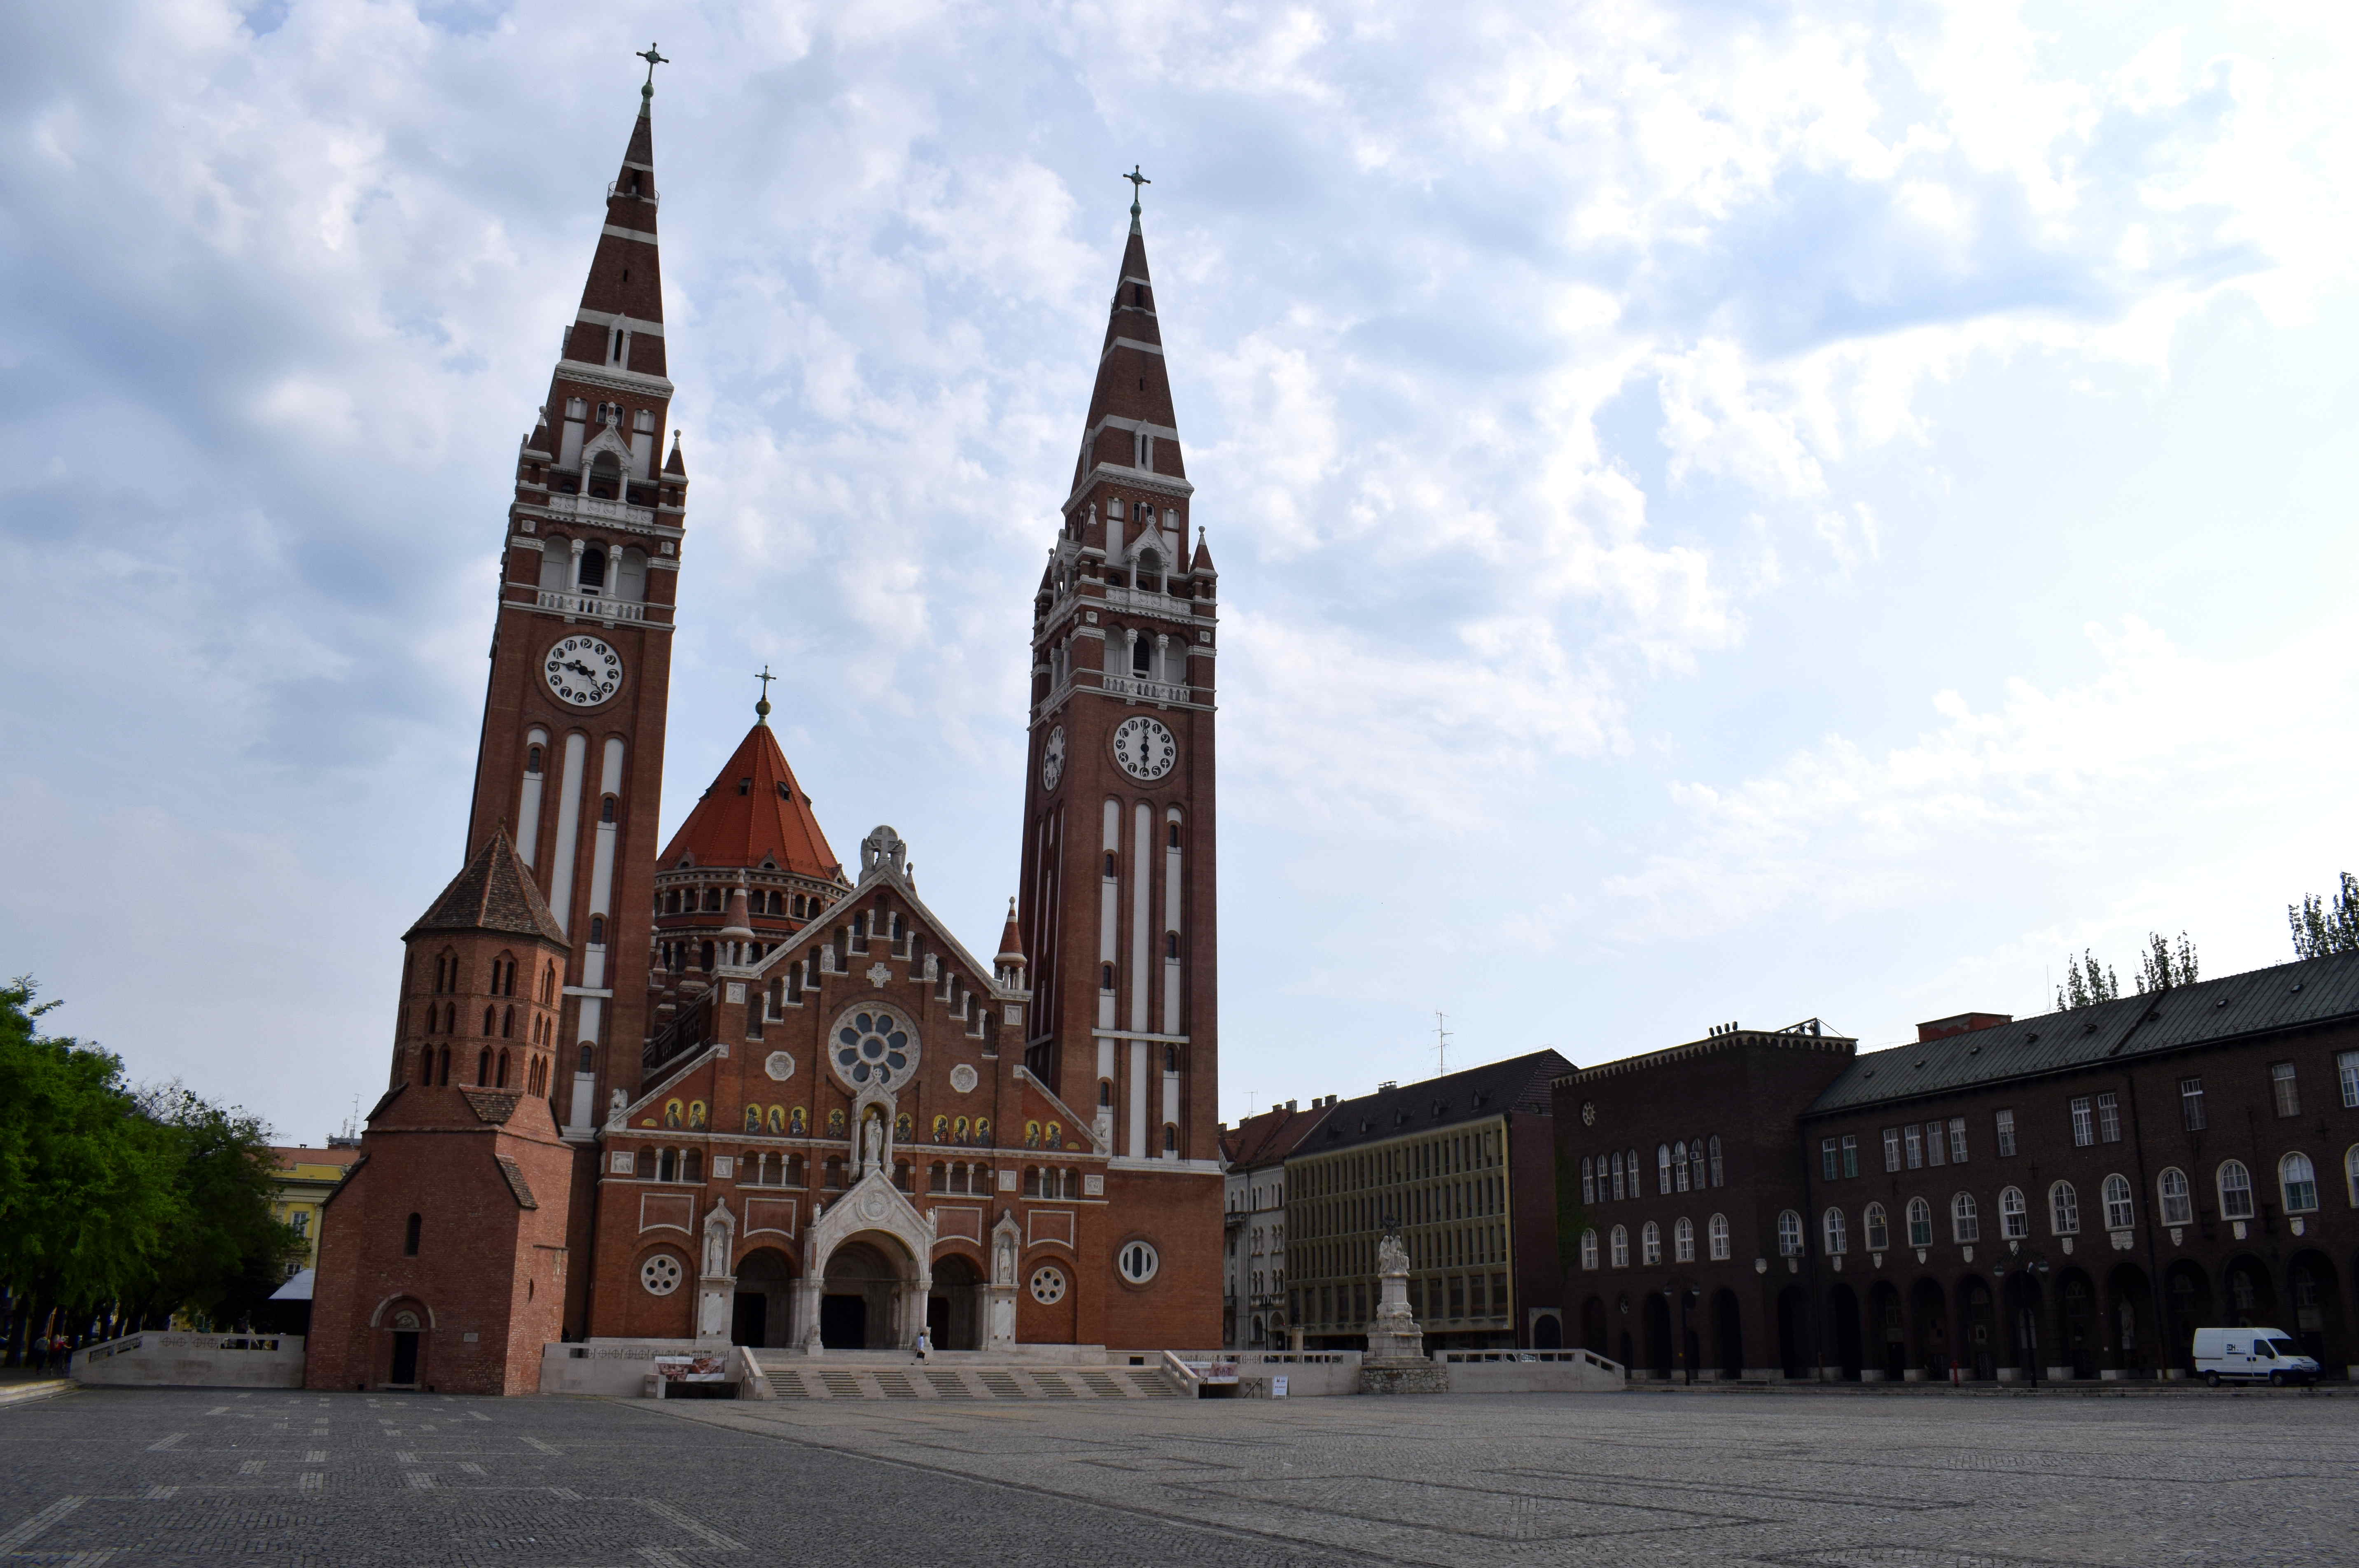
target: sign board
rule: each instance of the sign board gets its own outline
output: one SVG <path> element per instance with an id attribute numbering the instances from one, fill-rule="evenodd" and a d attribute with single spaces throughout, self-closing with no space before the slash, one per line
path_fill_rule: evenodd
<path id="1" fill-rule="evenodd" d="M 720 1355 L 671 1355 L 655 1357 L 654 1366 L 657 1375 L 668 1381 L 689 1382 L 722 1382 L 729 1380 L 726 1369 L 726 1357 Z"/>
<path id="2" fill-rule="evenodd" d="M 1238 1381 L 1237 1364 L 1233 1361 L 1190 1361 L 1184 1363 L 1204 1384 L 1234 1384 Z"/>
<path id="3" fill-rule="evenodd" d="M 1274 1375 L 1271 1379 L 1271 1398 L 1288 1398 L 1288 1378 L 1285 1375 Z"/>

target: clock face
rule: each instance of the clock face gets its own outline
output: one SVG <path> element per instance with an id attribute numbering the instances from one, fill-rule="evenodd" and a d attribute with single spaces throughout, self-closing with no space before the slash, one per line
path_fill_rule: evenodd
<path id="1" fill-rule="evenodd" d="M 1067 742 L 1064 729 L 1060 725 L 1052 730 L 1044 745 L 1041 767 L 1042 784 L 1045 789 L 1053 790 L 1060 782 L 1065 764 Z"/>
<path id="2" fill-rule="evenodd" d="M 545 677 L 551 691 L 561 700 L 572 706 L 586 708 L 603 704 L 617 691 L 624 676 L 624 664 L 617 653 L 599 638 L 586 634 L 562 638 L 551 646 L 545 656 Z"/>
<path id="3" fill-rule="evenodd" d="M 1158 720 L 1143 715 L 1125 719 L 1114 733 L 1114 752 L 1118 763 L 1128 775 L 1146 782 L 1159 779 L 1170 772 L 1176 761 L 1176 741 L 1170 731 Z"/>

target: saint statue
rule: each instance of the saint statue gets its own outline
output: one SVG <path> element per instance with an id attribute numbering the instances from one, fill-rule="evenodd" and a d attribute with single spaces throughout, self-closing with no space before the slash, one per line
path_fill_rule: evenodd
<path id="1" fill-rule="evenodd" d="M 1013 1237 L 1004 1234 L 997 1238 L 995 1249 L 994 1284 L 1004 1287 L 1012 1287 L 1015 1282 L 1016 1262 L 1016 1248 Z"/>
<path id="2" fill-rule="evenodd" d="M 883 1160 L 884 1140 L 884 1123 L 881 1116 L 866 1119 L 864 1128 L 864 1171 L 880 1166 Z"/>
<path id="3" fill-rule="evenodd" d="M 1385 1277 L 1406 1277 L 1409 1271 L 1409 1262 L 1405 1247 L 1397 1234 L 1387 1234 L 1380 1241 L 1378 1251 L 1379 1274 Z"/>

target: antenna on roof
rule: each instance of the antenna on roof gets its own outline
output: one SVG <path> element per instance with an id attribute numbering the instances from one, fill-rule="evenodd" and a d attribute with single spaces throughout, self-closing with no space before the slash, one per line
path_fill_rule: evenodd
<path id="1" fill-rule="evenodd" d="M 1447 1047 L 1451 1034 L 1446 1029 L 1446 1015 L 1438 1010 L 1434 1015 L 1437 1021 L 1436 1028 L 1437 1044 L 1437 1077 L 1447 1075 L 1446 1060 Z"/>

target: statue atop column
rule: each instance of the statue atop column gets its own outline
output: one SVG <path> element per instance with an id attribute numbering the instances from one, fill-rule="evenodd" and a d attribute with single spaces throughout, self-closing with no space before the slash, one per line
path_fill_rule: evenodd
<path id="1" fill-rule="evenodd" d="M 1421 1329 L 1408 1301 L 1408 1251 L 1397 1233 L 1386 1233 L 1380 1240 L 1377 1256 L 1380 1282 L 1379 1302 L 1374 1320 L 1367 1327 L 1367 1347 L 1361 1368 L 1361 1391 L 1374 1393 L 1446 1392 L 1447 1375 L 1426 1357 Z"/>

